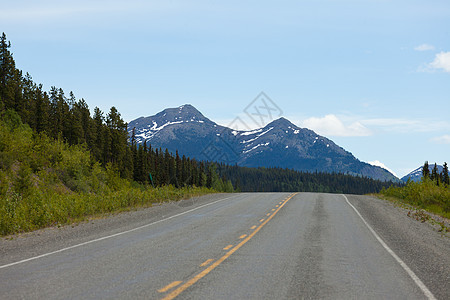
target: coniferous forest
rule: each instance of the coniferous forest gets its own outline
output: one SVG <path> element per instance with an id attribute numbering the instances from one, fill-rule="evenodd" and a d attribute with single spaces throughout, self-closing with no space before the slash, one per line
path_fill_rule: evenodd
<path id="1" fill-rule="evenodd" d="M 103 112 L 97 107 L 91 110 L 83 98 L 77 99 L 73 92 L 65 93 L 62 88 L 52 87 L 45 92 L 42 84 L 35 83 L 30 75 L 17 69 L 11 50 L 11 45 L 4 32 L 0 38 L 0 234 L 27 231 L 46 226 L 69 222 L 90 215 L 124 209 L 131 206 L 145 205 L 169 199 L 177 199 L 215 191 L 224 192 L 242 191 L 249 192 L 284 192 L 301 191 L 362 194 L 376 192 L 391 184 L 370 179 L 341 174 L 307 173 L 275 168 L 244 168 L 194 160 L 177 153 L 170 153 L 165 149 L 155 149 L 145 143 L 137 144 L 133 137 L 128 137 L 127 124 L 113 105 L 108 112 Z"/>
<path id="2" fill-rule="evenodd" d="M 392 185 L 400 187 L 400 183 L 384 182 L 365 177 L 357 177 L 350 175 L 339 173 L 323 173 L 319 172 L 311 173 L 279 168 L 249 168 L 220 164 L 218 168 L 220 175 L 226 178 L 231 178 L 233 185 L 238 191 L 247 192 L 316 192 L 333 193 L 362 194 L 375 193 Z"/>

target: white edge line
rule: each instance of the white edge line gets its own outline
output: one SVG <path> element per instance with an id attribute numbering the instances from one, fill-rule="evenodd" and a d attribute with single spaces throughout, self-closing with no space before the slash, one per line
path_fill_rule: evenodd
<path id="1" fill-rule="evenodd" d="M 40 255 L 26 259 L 4 265 L 0 266 L 0 270 L 1 269 L 9 267 L 27 262 L 48 256 L 59 253 L 89 244 L 104 240 L 122 235 L 142 229 L 156 224 L 188 213 L 207 206 L 226 200 L 233 197 L 238 196 L 236 195 L 233 196 L 227 197 L 195 208 L 160 220 L 141 226 L 125 231 L 114 234 L 96 239 L 85 242 L 64 248 L 51 252 Z"/>
<path id="2" fill-rule="evenodd" d="M 432 300 L 436 300 L 436 299 L 429 289 L 426 286 L 410 268 L 406 264 L 401 258 L 397 256 L 395 252 L 387 246 L 387 245 L 379 236 L 374 230 L 366 221 L 359 212 L 349 201 L 345 194 L 343 195 L 346 201 L 353 209 L 370 231 L 380 243 L 387 251 L 401 266 L 407 273 L 422 291 L 428 299 Z"/>

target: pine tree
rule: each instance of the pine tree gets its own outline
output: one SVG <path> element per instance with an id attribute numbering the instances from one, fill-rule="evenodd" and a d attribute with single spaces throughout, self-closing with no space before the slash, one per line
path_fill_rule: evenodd
<path id="1" fill-rule="evenodd" d="M 447 186 L 447 188 L 450 184 L 449 171 L 448 166 L 446 162 L 444 162 L 442 174 L 442 180 L 443 184 Z"/>
<path id="2" fill-rule="evenodd" d="M 7 40 L 6 35 L 4 31 L 0 39 L 0 98 L 3 103 L 2 106 L 6 109 L 14 109 L 14 93 L 15 91 L 13 79 L 14 79 L 16 70 L 15 66 L 15 62 L 9 49 L 11 47 L 11 43 Z"/>
<path id="3" fill-rule="evenodd" d="M 181 159 L 178 153 L 178 150 L 176 150 L 175 162 L 176 170 L 175 179 L 176 177 L 176 187 L 180 187 L 180 186 L 185 184 L 185 183 L 182 179 L 182 172 L 183 168 Z"/>
<path id="4" fill-rule="evenodd" d="M 70 93 L 67 105 L 68 105 L 70 111 L 65 113 L 68 114 L 65 120 L 64 130 L 66 138 L 69 143 L 73 145 L 83 143 L 87 141 L 84 138 L 84 132 L 82 122 L 82 114 L 80 108 L 77 104 L 76 99 L 72 91 Z"/>
<path id="5" fill-rule="evenodd" d="M 91 147 L 94 157 L 97 161 L 100 161 L 104 166 L 106 162 L 105 160 L 104 149 L 105 139 L 104 132 L 104 127 L 103 123 L 104 119 L 103 112 L 97 107 L 96 106 L 94 110 L 93 121 L 93 130 L 95 137 L 95 139 Z"/>
<path id="6" fill-rule="evenodd" d="M 436 181 L 436 182 L 439 186 L 439 174 L 437 164 L 435 163 L 431 173 L 431 179 L 432 181 Z"/>
<path id="7" fill-rule="evenodd" d="M 422 171 L 422 178 L 429 178 L 430 176 L 429 165 L 428 161 L 425 161 Z"/>
<path id="8" fill-rule="evenodd" d="M 94 136 L 93 132 L 91 119 L 90 112 L 88 105 L 83 98 L 75 104 L 75 106 L 80 113 L 82 130 L 83 134 L 82 140 L 88 144 L 88 145 L 92 145 L 94 141 Z"/>
<path id="9" fill-rule="evenodd" d="M 34 121 L 34 129 L 39 132 L 49 131 L 49 109 L 50 105 L 48 97 L 46 93 L 42 91 L 42 85 L 39 85 L 35 91 L 35 98 Z"/>

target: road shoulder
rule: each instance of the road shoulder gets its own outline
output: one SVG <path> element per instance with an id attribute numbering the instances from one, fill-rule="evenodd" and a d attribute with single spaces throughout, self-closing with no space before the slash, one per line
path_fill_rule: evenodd
<path id="1" fill-rule="evenodd" d="M 206 204 L 233 196 L 234 194 L 211 194 L 183 200 L 167 202 L 149 207 L 136 209 L 131 211 L 106 215 L 102 217 L 91 218 L 86 221 L 58 227 L 52 227 L 21 234 L 18 234 L 0 238 L 0 266 L 6 264 L 36 256 L 68 247 L 135 228 L 173 216 Z"/>
<path id="2" fill-rule="evenodd" d="M 437 231 L 431 224 L 420 222 L 407 216 L 407 210 L 397 206 L 388 201 L 369 196 L 363 196 L 347 195 L 348 199 L 358 210 L 364 218 L 389 247 L 403 260 L 426 285 L 438 299 L 446 299 L 450 298 L 450 286 L 448 278 L 450 277 L 450 238 Z M 438 282 L 447 284 L 437 284 Z"/>

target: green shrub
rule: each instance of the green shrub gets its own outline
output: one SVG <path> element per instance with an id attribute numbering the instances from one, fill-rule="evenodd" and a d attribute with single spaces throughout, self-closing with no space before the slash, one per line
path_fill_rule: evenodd
<path id="1" fill-rule="evenodd" d="M 445 217 L 450 217 L 450 192 L 449 188 L 443 185 L 438 186 L 433 181 L 426 179 L 419 182 L 410 181 L 403 187 L 389 187 L 388 189 L 384 189 L 379 193 L 384 195 L 397 198 L 406 203 L 441 215 Z"/>

